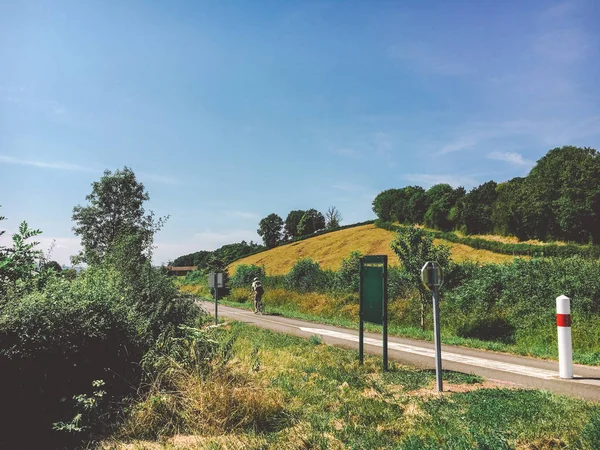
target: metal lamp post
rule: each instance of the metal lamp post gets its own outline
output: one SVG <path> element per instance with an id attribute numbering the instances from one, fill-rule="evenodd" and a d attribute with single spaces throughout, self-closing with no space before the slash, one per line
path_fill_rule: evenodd
<path id="1" fill-rule="evenodd" d="M 436 372 L 436 385 L 438 393 L 443 391 L 442 376 L 441 342 L 440 324 L 439 317 L 439 287 L 441 287 L 443 283 L 443 272 L 441 267 L 437 262 L 429 261 L 424 264 L 421 272 L 423 285 L 433 292 L 434 333 L 435 356 Z"/>

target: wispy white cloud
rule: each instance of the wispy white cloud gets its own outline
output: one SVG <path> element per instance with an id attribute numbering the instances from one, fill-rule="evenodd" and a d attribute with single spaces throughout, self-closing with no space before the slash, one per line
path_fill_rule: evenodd
<path id="1" fill-rule="evenodd" d="M 573 11 L 577 1 L 572 0 L 568 0 L 556 4 L 548 8 L 542 12 L 541 17 L 546 20 L 559 19 L 563 18 L 568 15 Z"/>
<path id="2" fill-rule="evenodd" d="M 0 164 L 6 164 L 28 166 L 46 169 L 70 171 L 102 174 L 103 170 L 98 167 L 90 167 L 59 161 L 46 161 L 26 159 L 17 158 L 6 155 L 0 155 Z M 144 172 L 138 172 L 137 174 L 139 179 L 143 180 L 148 180 L 163 184 L 172 185 L 184 185 L 183 181 L 170 177 Z"/>
<path id="3" fill-rule="evenodd" d="M 154 174 L 145 172 L 140 172 L 136 175 L 141 181 L 147 180 L 162 184 L 180 186 L 185 184 L 183 181 L 173 178 L 161 175 Z"/>
<path id="4" fill-rule="evenodd" d="M 333 148 L 332 152 L 340 156 L 341 156 L 354 159 L 360 159 L 363 157 L 362 153 L 357 150 L 353 148 L 347 147 L 341 147 L 337 148 Z"/>
<path id="5" fill-rule="evenodd" d="M 30 166 L 41 168 L 49 169 L 73 171 L 84 172 L 95 172 L 98 171 L 92 168 L 70 163 L 62 162 L 50 162 L 34 160 L 20 159 L 5 155 L 0 155 L 0 164 L 6 164 Z"/>
<path id="6" fill-rule="evenodd" d="M 259 214 L 251 212 L 240 211 L 236 210 L 226 210 L 222 212 L 226 215 L 226 216 L 234 218 L 253 220 L 257 220 L 260 218 Z"/>
<path id="7" fill-rule="evenodd" d="M 533 161 L 528 160 L 523 158 L 521 154 L 514 152 L 491 152 L 486 156 L 490 159 L 502 161 L 506 162 L 510 164 L 521 166 L 529 166 L 533 165 Z"/>
<path id="8" fill-rule="evenodd" d="M 450 60 L 436 51 L 429 45 L 421 41 L 414 41 L 395 45 L 389 50 L 392 57 L 403 61 L 412 69 L 423 73 L 430 74 L 448 76 L 456 76 L 468 74 L 471 70 L 464 64 Z"/>
<path id="9" fill-rule="evenodd" d="M 341 184 L 337 184 L 331 185 L 332 188 L 338 190 L 350 193 L 362 192 L 368 189 L 366 187 L 357 184 L 347 183 L 339 183 Z"/>
<path id="10" fill-rule="evenodd" d="M 469 176 L 450 174 L 421 174 L 418 173 L 414 174 L 405 174 L 400 177 L 407 181 L 417 183 L 424 186 L 430 186 L 438 184 L 448 184 L 454 187 L 462 186 L 466 188 L 472 187 L 478 184 L 478 181 Z"/>
<path id="11" fill-rule="evenodd" d="M 558 30 L 554 29 L 547 32 L 543 32 L 534 38 L 533 48 L 537 53 L 553 62 L 562 63 L 572 63 L 585 57 L 594 44 L 594 38 L 586 34 L 583 30 L 575 28 L 566 28 Z"/>
<path id="12" fill-rule="evenodd" d="M 485 122 L 465 124 L 461 126 L 454 132 L 455 136 L 446 143 L 441 146 L 437 153 L 442 155 L 469 149 L 476 147 L 483 143 L 499 139 L 503 139 L 520 135 L 541 135 L 548 127 L 548 123 L 536 122 L 528 120 L 511 120 L 513 121 Z"/>

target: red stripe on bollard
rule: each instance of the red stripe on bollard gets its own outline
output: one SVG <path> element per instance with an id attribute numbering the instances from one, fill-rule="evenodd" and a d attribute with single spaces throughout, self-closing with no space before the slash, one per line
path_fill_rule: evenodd
<path id="1" fill-rule="evenodd" d="M 556 318 L 557 322 L 557 326 L 562 327 L 571 327 L 571 315 L 569 314 L 557 314 Z"/>

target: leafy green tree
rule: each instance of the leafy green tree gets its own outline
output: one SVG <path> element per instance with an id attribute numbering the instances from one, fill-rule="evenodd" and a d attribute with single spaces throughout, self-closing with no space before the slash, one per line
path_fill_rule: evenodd
<path id="1" fill-rule="evenodd" d="M 315 209 L 310 209 L 305 212 L 298 226 L 298 232 L 300 236 L 304 236 L 309 235 L 317 231 L 321 230 L 325 228 L 325 219 L 322 213 L 321 213 Z"/>
<path id="2" fill-rule="evenodd" d="M 342 219 L 341 213 L 339 211 L 335 206 L 330 206 L 327 211 L 325 216 L 326 224 L 326 229 L 334 229 L 339 227 Z"/>
<path id="3" fill-rule="evenodd" d="M 276 246 L 282 239 L 282 233 L 283 221 L 279 215 L 272 213 L 266 217 L 261 220 L 259 224 L 259 228 L 257 231 L 258 235 L 262 237 L 265 245 L 268 248 L 272 248 Z"/>
<path id="4" fill-rule="evenodd" d="M 489 181 L 473 189 L 460 200 L 458 204 L 458 225 L 468 234 L 485 234 L 493 231 L 492 212 L 495 203 L 498 196 L 497 189 L 497 183 L 493 181 Z"/>
<path id="5" fill-rule="evenodd" d="M 457 214 L 456 209 L 457 202 L 465 195 L 465 190 L 462 186 L 454 190 L 449 184 L 439 184 L 431 187 L 426 193 L 428 200 L 429 206 L 424 218 L 425 226 L 444 231 L 448 231 L 452 230 L 455 224 Z"/>
<path id="6" fill-rule="evenodd" d="M 372 211 L 376 214 L 378 218 L 384 221 L 391 221 L 393 218 L 393 208 L 401 196 L 402 194 L 400 189 L 389 189 L 383 191 L 376 196 L 372 203 Z"/>
<path id="7" fill-rule="evenodd" d="M 291 210 L 288 214 L 285 220 L 285 236 L 287 239 L 291 239 L 301 236 L 298 232 L 298 226 L 300 222 L 306 211 L 302 210 Z"/>
<path id="8" fill-rule="evenodd" d="M 127 167 L 122 170 L 117 170 L 113 173 L 107 169 L 99 182 L 92 183 L 92 192 L 85 197 L 89 204 L 85 206 L 74 206 L 72 218 L 76 225 L 73 229 L 74 233 L 81 238 L 83 250 L 78 257 L 74 258 L 74 262 L 85 262 L 89 264 L 101 263 L 112 245 L 119 236 L 135 236 L 139 243 L 139 248 L 146 258 L 150 260 L 154 233 L 161 229 L 168 217 L 156 219 L 152 211 L 146 213 L 143 204 L 149 200 L 149 196 L 142 183 L 137 180 L 133 171 Z"/>
<path id="9" fill-rule="evenodd" d="M 62 266 L 56 261 L 52 260 L 47 262 L 43 265 L 43 269 L 46 270 L 52 270 L 57 273 L 63 272 L 62 271 Z"/>
<path id="10" fill-rule="evenodd" d="M 408 223 L 415 224 L 420 224 L 424 223 L 424 217 L 429 205 L 428 198 L 424 189 L 418 186 L 413 186 L 408 189 L 412 189 L 411 194 L 408 201 L 408 212 L 407 216 L 408 220 Z"/>
<path id="11" fill-rule="evenodd" d="M 412 283 L 419 291 L 421 306 L 421 315 L 420 322 L 422 329 L 425 329 L 425 321 L 426 309 L 431 301 L 431 294 L 423 285 L 421 279 L 421 270 L 426 261 L 435 261 L 439 263 L 443 269 L 447 269 L 450 261 L 450 251 L 448 247 L 434 245 L 432 237 L 427 235 L 421 228 L 411 227 L 399 233 L 390 245 L 398 257 L 402 266 L 402 269 L 410 279 Z"/>
<path id="12" fill-rule="evenodd" d="M 566 146 L 551 150 L 537 162 L 527 177 L 528 200 L 538 207 L 543 224 L 535 230 L 538 238 L 543 239 L 548 237 L 585 243 L 591 241 L 598 242 L 600 223 L 600 157 L 595 149 Z"/>

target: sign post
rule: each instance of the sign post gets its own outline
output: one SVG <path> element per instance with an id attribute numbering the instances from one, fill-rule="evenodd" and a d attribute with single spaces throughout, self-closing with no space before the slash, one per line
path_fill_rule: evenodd
<path id="1" fill-rule="evenodd" d="M 421 270 L 422 280 L 424 285 L 433 292 L 434 333 L 435 356 L 436 374 L 436 385 L 438 393 L 443 391 L 442 374 L 441 340 L 439 312 L 439 288 L 443 283 L 443 273 L 442 269 L 437 262 L 427 261 Z"/>
<path id="2" fill-rule="evenodd" d="M 209 287 L 214 289 L 215 311 L 215 325 L 218 325 L 218 288 L 224 286 L 223 273 L 215 272 L 211 272 L 208 276 L 208 281 Z"/>
<path id="3" fill-rule="evenodd" d="M 363 365 L 364 357 L 364 321 L 379 324 L 383 326 L 383 367 L 384 371 L 388 370 L 387 304 L 388 300 L 387 287 L 387 255 L 373 255 L 360 258 L 360 289 L 359 312 L 359 362 Z"/>

